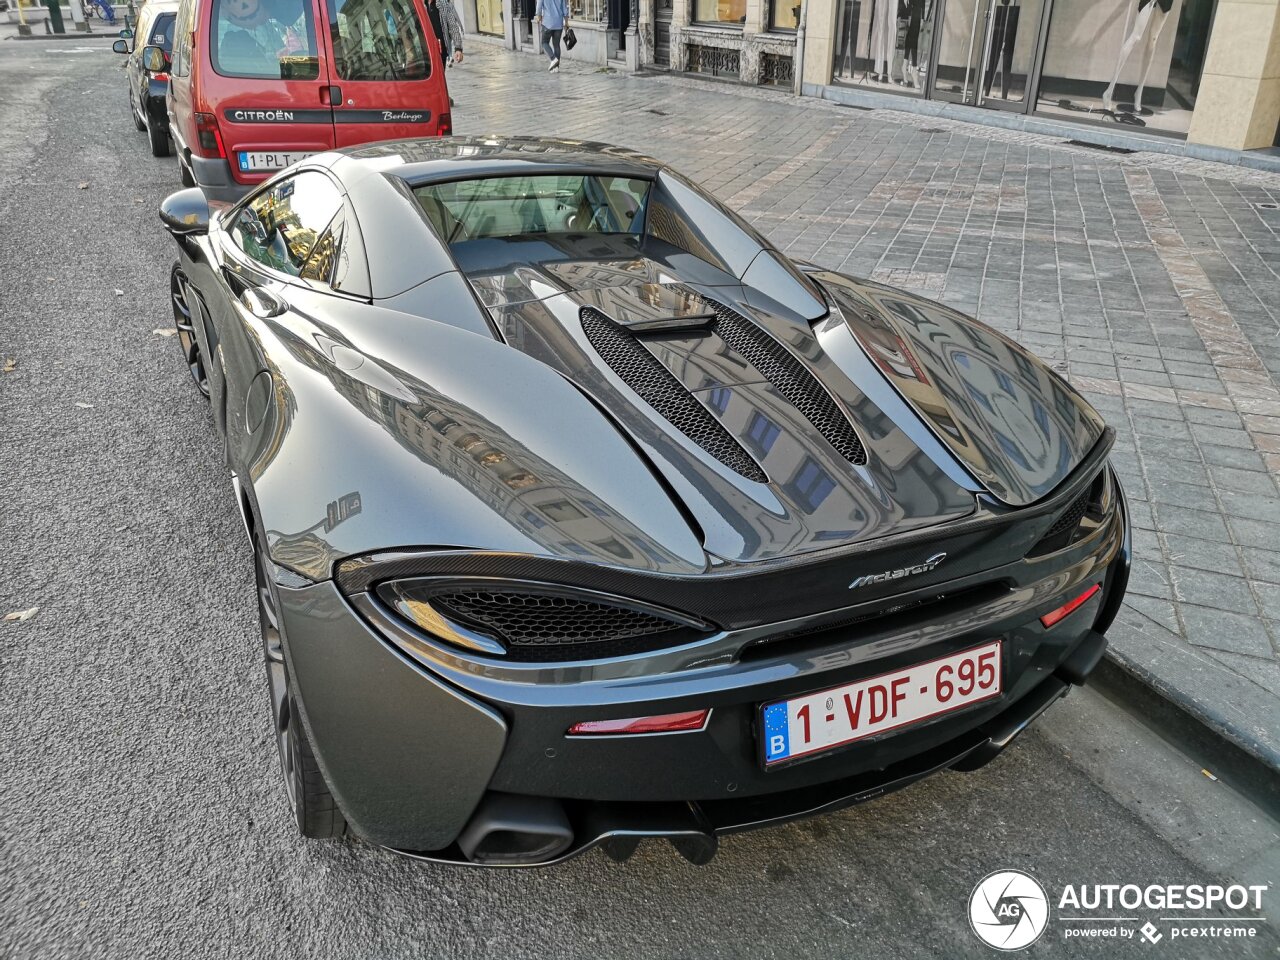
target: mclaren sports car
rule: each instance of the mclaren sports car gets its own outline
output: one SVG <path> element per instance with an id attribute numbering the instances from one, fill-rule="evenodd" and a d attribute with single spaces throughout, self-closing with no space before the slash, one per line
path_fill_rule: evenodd
<path id="1" fill-rule="evenodd" d="M 183 357 L 224 441 L 226 467 L 254 554 L 271 716 L 294 819 L 305 837 L 356 836 L 414 857 L 460 864 L 540 865 L 595 847 L 624 860 L 644 837 L 668 840 L 691 862 L 706 862 L 722 835 L 821 813 L 878 797 L 937 771 L 979 768 L 1098 664 L 1128 579 L 1130 545 L 1125 500 L 1107 459 L 1114 433 L 1059 375 L 1007 337 L 945 306 L 891 287 L 790 260 L 736 214 L 661 162 L 611 145 L 540 139 L 480 137 L 381 143 L 316 155 L 279 173 L 237 204 L 212 211 L 197 188 L 168 196 L 159 215 L 179 247 L 170 289 Z"/>

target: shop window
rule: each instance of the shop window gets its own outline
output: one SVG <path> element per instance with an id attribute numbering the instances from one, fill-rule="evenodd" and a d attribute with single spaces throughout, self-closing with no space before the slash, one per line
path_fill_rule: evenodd
<path id="1" fill-rule="evenodd" d="M 932 47 L 937 0 L 837 0 L 837 33 L 834 48 L 833 73 L 836 80 L 897 92 L 922 95 L 926 84 Z M 776 5 L 787 0 L 774 0 Z"/>
<path id="2" fill-rule="evenodd" d="M 607 21 L 607 5 L 604 0 L 569 0 L 568 7 L 570 19 L 599 23 Z"/>
<path id="3" fill-rule="evenodd" d="M 796 31 L 799 25 L 800 3 L 795 0 L 769 0 L 769 14 L 768 29 L 775 31 Z"/>
<path id="4" fill-rule="evenodd" d="M 1064 116 L 1118 126 L 1185 134 L 1190 124 L 1207 49 L 1216 0 L 1056 0 L 1052 11 L 1037 108 L 1041 114 Z"/>
<path id="5" fill-rule="evenodd" d="M 502 0 L 475 0 L 476 21 L 478 33 L 499 36 L 504 36 L 503 9 Z"/>
<path id="6" fill-rule="evenodd" d="M 746 0 L 695 0 L 695 18 L 697 22 L 730 24 L 739 25 L 745 21 L 746 13 Z"/>

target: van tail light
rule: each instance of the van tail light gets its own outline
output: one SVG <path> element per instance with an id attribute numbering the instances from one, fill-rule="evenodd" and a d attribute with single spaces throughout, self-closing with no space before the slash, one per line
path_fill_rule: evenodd
<path id="1" fill-rule="evenodd" d="M 1047 629 L 1052 627 L 1080 607 L 1100 591 L 1101 585 L 1094 584 L 1078 596 L 1062 606 L 1046 614 L 1040 618 L 1042 625 Z"/>
<path id="2" fill-rule="evenodd" d="M 439 115 L 438 132 L 440 136 L 451 136 L 453 132 L 452 128 L 451 113 L 446 112 Z"/>
<path id="3" fill-rule="evenodd" d="M 201 113 L 194 114 L 197 137 L 198 151 L 203 157 L 225 159 L 227 155 L 218 127 L 215 116 L 211 114 Z"/>
<path id="4" fill-rule="evenodd" d="M 702 730 L 706 725 L 709 709 L 671 714 L 614 720 L 588 721 L 576 723 L 568 729 L 567 734 L 572 736 L 643 734 L 683 732 Z"/>

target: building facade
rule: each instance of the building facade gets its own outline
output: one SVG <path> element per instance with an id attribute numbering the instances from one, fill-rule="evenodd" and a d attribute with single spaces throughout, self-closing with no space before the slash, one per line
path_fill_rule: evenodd
<path id="1" fill-rule="evenodd" d="M 1280 0 L 570 0 L 571 20 L 580 44 L 568 57 L 626 68 L 663 68 L 751 84 L 779 86 L 842 102 L 886 104 L 883 96 L 960 105 L 978 110 L 1077 122 L 1083 127 L 1147 133 L 1233 150 L 1280 148 Z M 531 19 L 534 0 L 461 0 L 469 28 L 503 39 L 511 48 L 537 50 Z M 803 79 L 797 77 L 797 56 L 804 60 Z"/>

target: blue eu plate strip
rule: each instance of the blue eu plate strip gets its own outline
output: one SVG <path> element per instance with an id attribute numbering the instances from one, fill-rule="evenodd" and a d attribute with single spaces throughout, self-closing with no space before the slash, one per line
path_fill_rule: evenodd
<path id="1" fill-rule="evenodd" d="M 766 763 L 786 758 L 789 754 L 789 728 L 786 702 L 772 704 L 765 707 L 763 713 Z"/>

